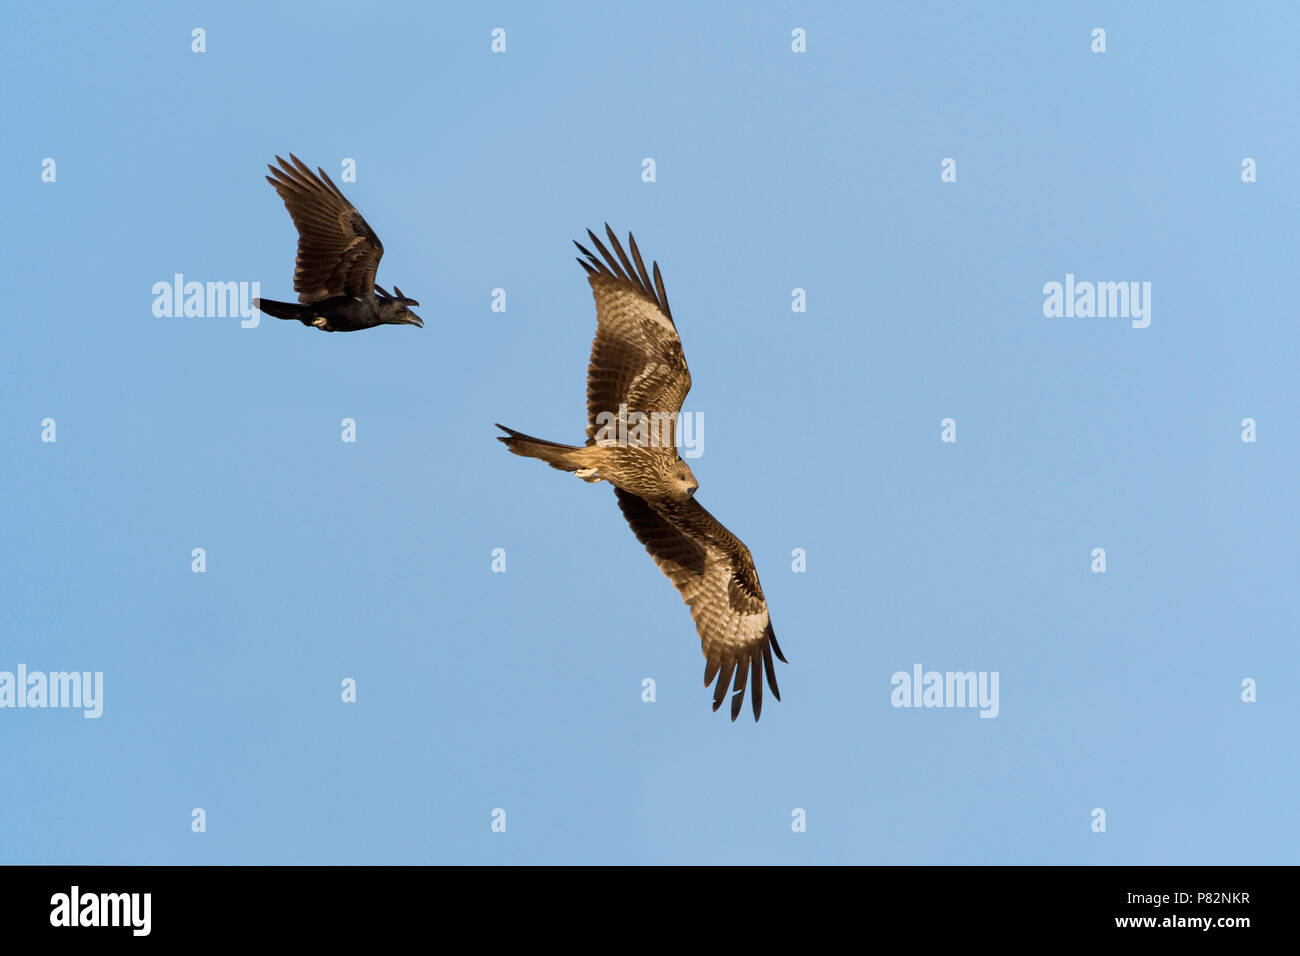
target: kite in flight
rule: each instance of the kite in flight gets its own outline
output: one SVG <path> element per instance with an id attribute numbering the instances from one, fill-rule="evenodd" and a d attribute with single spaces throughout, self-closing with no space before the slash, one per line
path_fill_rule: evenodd
<path id="1" fill-rule="evenodd" d="M 321 168 L 314 175 L 308 166 L 291 153 L 292 164 L 277 156 L 280 167 L 268 166 L 273 175 L 266 178 L 283 200 L 299 234 L 293 289 L 299 293 L 299 304 L 263 299 L 254 299 L 254 307 L 279 319 L 293 319 L 325 331 L 357 331 L 385 324 L 409 324 L 423 328 L 423 321 L 409 308 L 420 305 L 416 300 L 404 297 L 397 286 L 393 296 L 374 282 L 384 247 L 372 229 Z"/>
<path id="2" fill-rule="evenodd" d="M 586 446 L 570 446 L 534 438 L 500 425 L 507 437 L 498 437 L 514 454 L 540 459 L 556 469 L 573 472 L 588 482 L 606 481 L 613 485 L 620 508 L 631 529 L 691 609 L 706 660 L 704 685 L 714 683 L 713 710 L 719 709 L 731 685 L 731 720 L 738 718 L 748 682 L 755 721 L 761 714 L 764 673 L 774 698 L 780 700 L 772 654 L 784 662 L 750 552 L 746 546 L 693 498 L 699 483 L 675 449 L 675 425 L 691 379 L 656 261 L 652 284 L 634 239 L 629 235 L 631 260 L 609 226 L 605 227 L 616 258 L 589 229 L 588 234 L 603 260 L 576 242 L 595 298 L 598 323 L 588 371 Z"/>

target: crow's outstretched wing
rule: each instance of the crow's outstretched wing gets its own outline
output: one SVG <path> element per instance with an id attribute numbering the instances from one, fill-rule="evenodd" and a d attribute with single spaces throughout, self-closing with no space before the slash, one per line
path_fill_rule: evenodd
<path id="1" fill-rule="evenodd" d="M 306 304 L 341 295 L 368 297 L 374 294 L 376 271 L 383 252 L 382 243 L 358 211 L 343 195 L 323 170 L 318 168 L 318 175 L 291 153 L 289 163 L 277 155 L 280 166 L 268 166 L 273 175 L 266 177 L 283 200 L 299 233 L 294 285 L 301 303 Z"/>

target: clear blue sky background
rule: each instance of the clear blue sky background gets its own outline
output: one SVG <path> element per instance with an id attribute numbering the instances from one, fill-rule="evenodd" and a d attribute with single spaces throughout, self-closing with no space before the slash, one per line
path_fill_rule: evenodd
<path id="1" fill-rule="evenodd" d="M 68 711 L 0 710 L 0 863 L 487 862 L 1296 863 L 1298 333 L 1294 295 L 1300 142 L 1294 5 L 826 4 L 451 6 L 351 3 L 6 6 L 0 44 L 6 316 L 0 350 L 0 670 L 103 670 L 106 710 L 97 722 Z M 580 441 L 594 305 L 569 241 L 607 220 L 660 262 L 696 385 L 686 407 L 705 416 L 700 499 L 751 546 L 787 658 L 760 724 L 712 713 L 689 612 L 623 523 L 610 491 L 506 454 L 493 421 L 554 439 Z M 420 299 L 427 326 L 328 336 L 292 322 L 153 316 L 151 285 L 172 278 L 261 282 L 264 295 L 290 299 L 295 232 L 263 165 L 289 150 L 333 173 L 355 157 L 359 181 L 342 186 L 386 244 L 378 281 Z M 1000 672 L 1001 715 L 890 707 L 890 674 L 924 668 Z M 1042 284 L 1079 278 L 1152 282 L 1152 322 L 1044 318 Z M 489 52 L 491 28 L 508 30 L 505 55 Z M 942 158 L 957 159 L 958 183 L 940 183 Z M 940 443 L 942 418 L 957 419 L 958 443 Z M 340 702 L 342 678 L 358 680 L 358 703 Z M 792 28 L 807 29 L 808 53 L 790 52 Z M 1107 549 L 1108 573 L 1090 572 L 1092 548 Z M 190 573 L 192 548 L 207 549 L 207 573 Z M 1089 52 L 1096 26 L 1108 30 L 1108 53 Z M 1258 183 L 1241 183 L 1242 158 L 1258 161 Z M 1242 418 L 1257 419 L 1258 443 L 1240 441 Z M 191 53 L 191 28 L 207 30 L 207 53 Z M 1258 680 L 1258 703 L 1240 701 L 1242 679 Z M 339 440 L 343 417 L 357 420 L 357 444 Z M 44 417 L 57 419 L 57 444 L 39 440 Z M 489 310 L 494 287 L 507 289 L 508 312 Z M 494 807 L 507 809 L 507 833 L 490 832 Z M 657 680 L 658 702 L 641 702 L 642 678 Z M 192 808 L 205 808 L 207 833 L 190 832 Z M 807 313 L 790 311 L 793 288 L 807 289 Z M 807 573 L 791 572 L 792 549 L 807 549 Z M 658 182 L 641 182 L 642 158 L 656 159 Z M 42 158 L 57 160 L 57 182 L 40 181 Z M 807 811 L 807 833 L 791 832 L 792 809 Z"/>

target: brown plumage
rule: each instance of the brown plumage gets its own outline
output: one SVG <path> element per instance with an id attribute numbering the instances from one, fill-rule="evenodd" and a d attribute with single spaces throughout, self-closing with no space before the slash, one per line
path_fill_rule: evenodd
<path id="1" fill-rule="evenodd" d="M 731 719 L 737 719 L 748 687 L 755 721 L 761 714 L 764 677 L 779 701 L 773 654 L 784 662 L 749 549 L 693 498 L 698 485 L 689 467 L 676 453 L 674 426 L 692 382 L 656 262 L 648 273 L 634 239 L 629 236 L 630 259 L 608 224 L 606 230 L 613 254 L 592 231 L 587 233 L 600 256 L 577 244 L 596 302 L 598 322 L 588 372 L 586 446 L 571 446 L 540 440 L 498 425 L 509 434 L 501 439 L 514 454 L 537 458 L 592 482 L 605 480 L 614 486 L 620 509 L 635 534 L 690 607 L 706 660 L 705 685 L 714 684 L 713 708 L 716 712 L 731 688 Z"/>

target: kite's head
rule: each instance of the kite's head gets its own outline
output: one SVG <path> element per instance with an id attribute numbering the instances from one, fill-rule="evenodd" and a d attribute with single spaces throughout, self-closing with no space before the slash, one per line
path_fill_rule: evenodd
<path id="1" fill-rule="evenodd" d="M 697 481 L 690 468 L 683 459 L 678 458 L 675 463 L 672 474 L 672 478 L 675 489 L 679 490 L 683 500 L 692 498 L 699 486 Z"/>
<path id="2" fill-rule="evenodd" d="M 393 287 L 397 295 L 390 295 L 382 287 L 376 286 L 379 297 L 383 324 L 410 324 L 422 328 L 424 324 L 421 318 L 412 311 L 411 307 L 419 305 L 419 301 L 403 296 L 399 287 Z"/>

